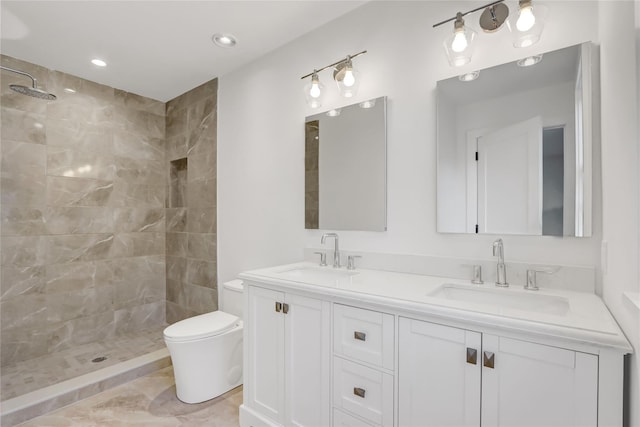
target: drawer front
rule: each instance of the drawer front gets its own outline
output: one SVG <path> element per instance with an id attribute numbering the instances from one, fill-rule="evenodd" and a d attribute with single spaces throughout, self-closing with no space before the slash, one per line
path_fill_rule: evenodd
<path id="1" fill-rule="evenodd" d="M 394 319 L 392 315 L 370 310 L 361 309 L 342 305 L 334 304 L 334 353 L 340 355 L 387 369 L 394 370 Z"/>
<path id="2" fill-rule="evenodd" d="M 334 366 L 333 370 L 334 380 L 333 401 L 334 407 L 359 416 L 377 425 L 393 426 L 393 376 L 389 374 L 334 356 Z"/>
<path id="3" fill-rule="evenodd" d="M 333 427 L 379 427 L 378 425 L 371 423 L 363 421 L 362 420 L 335 408 L 333 411 Z"/>

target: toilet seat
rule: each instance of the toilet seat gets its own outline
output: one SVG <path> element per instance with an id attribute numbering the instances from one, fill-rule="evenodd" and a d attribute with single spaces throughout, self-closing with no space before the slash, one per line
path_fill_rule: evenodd
<path id="1" fill-rule="evenodd" d="M 239 319 L 237 316 L 221 311 L 214 311 L 182 320 L 164 329 L 164 339 L 175 342 L 195 340 L 214 336 L 222 334 L 232 329 L 238 325 Z"/>

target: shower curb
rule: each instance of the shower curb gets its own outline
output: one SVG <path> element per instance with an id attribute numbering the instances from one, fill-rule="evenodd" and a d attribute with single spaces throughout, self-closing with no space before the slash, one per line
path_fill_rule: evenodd
<path id="1" fill-rule="evenodd" d="M 164 348 L 148 354 L 141 356 L 47 387 L 1 402 L 0 426 L 7 427 L 13 426 L 38 416 L 46 414 L 106 390 L 131 381 L 135 379 L 171 365 L 168 349 Z"/>

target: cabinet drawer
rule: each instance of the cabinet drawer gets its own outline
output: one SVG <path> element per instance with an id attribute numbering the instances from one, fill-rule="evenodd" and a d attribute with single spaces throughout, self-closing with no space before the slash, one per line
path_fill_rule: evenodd
<path id="1" fill-rule="evenodd" d="M 370 310 L 361 309 L 342 305 L 334 304 L 334 350 L 336 354 L 391 370 L 394 368 L 394 319 L 392 315 Z"/>
<path id="2" fill-rule="evenodd" d="M 334 408 L 333 413 L 333 427 L 378 427 L 378 425 L 360 420 L 360 419 L 355 417 L 340 410 Z"/>
<path id="3" fill-rule="evenodd" d="M 387 426 L 393 425 L 393 376 L 384 372 L 348 361 L 339 357 L 334 357 L 334 365 L 333 372 L 334 378 L 333 403 L 334 407 L 357 415 L 375 424 Z"/>

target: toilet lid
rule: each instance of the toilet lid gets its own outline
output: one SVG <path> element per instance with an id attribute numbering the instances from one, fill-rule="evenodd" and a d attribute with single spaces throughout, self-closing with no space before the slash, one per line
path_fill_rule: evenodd
<path id="1" fill-rule="evenodd" d="M 237 316 L 220 311 L 207 313 L 182 320 L 165 328 L 164 333 L 165 338 L 173 340 L 190 340 L 218 335 L 223 333 L 233 328 L 239 319 Z"/>

